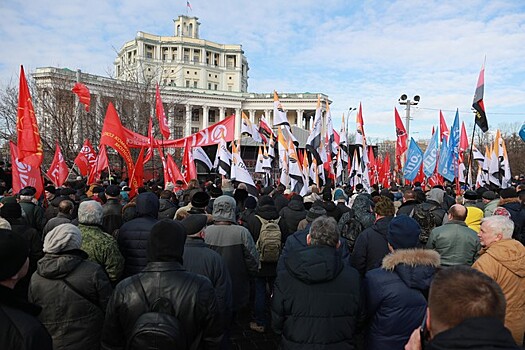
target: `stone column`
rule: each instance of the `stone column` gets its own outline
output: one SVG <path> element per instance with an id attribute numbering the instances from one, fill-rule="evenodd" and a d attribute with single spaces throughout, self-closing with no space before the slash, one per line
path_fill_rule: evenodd
<path id="1" fill-rule="evenodd" d="M 297 126 L 304 129 L 303 115 L 304 111 L 305 110 L 299 109 L 297 111 L 296 109 L 297 117 Z"/>
<path id="2" fill-rule="evenodd" d="M 240 140 L 241 130 L 241 118 L 242 120 L 241 114 L 241 110 L 240 108 L 236 108 L 235 111 L 235 132 L 234 136 L 235 140 Z"/>
<path id="3" fill-rule="evenodd" d="M 250 109 L 249 112 L 249 118 L 252 123 L 255 123 L 255 113 L 256 111 L 252 109 Z"/>
<path id="4" fill-rule="evenodd" d="M 225 108 L 223 107 L 219 107 L 219 121 L 223 121 L 225 118 Z"/>
<path id="5" fill-rule="evenodd" d="M 264 111 L 266 120 L 269 125 L 269 127 L 271 127 L 273 126 L 272 113 L 271 115 L 272 110 L 268 109 L 265 109 Z"/>
<path id="6" fill-rule="evenodd" d="M 188 104 L 186 104 L 186 112 L 185 127 L 184 136 L 188 136 L 191 135 L 191 131 L 192 119 L 191 121 L 192 115 L 192 105 Z"/>
<path id="7" fill-rule="evenodd" d="M 203 116 L 202 129 L 204 129 L 208 127 L 209 109 L 210 108 L 206 105 L 204 105 L 202 106 Z"/>

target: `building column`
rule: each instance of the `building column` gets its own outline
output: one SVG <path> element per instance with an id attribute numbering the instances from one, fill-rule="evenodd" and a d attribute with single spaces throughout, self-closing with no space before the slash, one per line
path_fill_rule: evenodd
<path id="1" fill-rule="evenodd" d="M 303 115 L 304 111 L 305 110 L 299 109 L 297 111 L 296 109 L 297 117 L 297 126 L 304 129 Z"/>
<path id="2" fill-rule="evenodd" d="M 240 140 L 241 130 L 241 118 L 242 120 L 241 114 L 241 110 L 240 108 L 236 108 L 235 111 L 235 132 L 234 136 L 235 140 Z"/>
<path id="3" fill-rule="evenodd" d="M 207 105 L 203 105 L 202 107 L 203 115 L 202 129 L 204 129 L 208 127 L 209 115 L 209 108 Z"/>
<path id="4" fill-rule="evenodd" d="M 266 120 L 269 125 L 269 127 L 271 127 L 273 126 L 273 122 L 271 118 L 272 117 L 271 112 L 273 110 L 267 109 L 265 109 L 264 112 Z"/>
<path id="5" fill-rule="evenodd" d="M 191 117 L 192 119 L 192 105 L 188 104 L 186 104 L 186 110 L 185 127 L 184 136 L 188 136 L 191 135 L 191 128 L 192 122 Z"/>
<path id="6" fill-rule="evenodd" d="M 225 118 L 225 108 L 223 107 L 219 107 L 219 121 L 223 121 Z"/>
<path id="7" fill-rule="evenodd" d="M 252 123 L 255 123 L 255 113 L 256 111 L 252 109 L 250 109 L 249 112 L 249 118 Z"/>

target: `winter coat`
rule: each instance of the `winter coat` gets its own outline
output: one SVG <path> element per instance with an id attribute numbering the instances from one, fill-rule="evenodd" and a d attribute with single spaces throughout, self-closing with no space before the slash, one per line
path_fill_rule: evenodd
<path id="1" fill-rule="evenodd" d="M 28 225 L 36 229 L 41 234 L 46 223 L 46 219 L 44 213 L 45 213 L 43 208 L 34 204 L 32 201 L 21 200 L 19 203 L 21 207 L 23 212 L 23 216 L 25 219 Z"/>
<path id="2" fill-rule="evenodd" d="M 47 234 L 49 232 L 56 227 L 62 224 L 69 223 L 71 223 L 72 219 L 71 215 L 59 212 L 56 216 L 48 220 L 45 226 L 44 225 L 43 233 L 42 237 L 45 237 Z"/>
<path id="3" fill-rule="evenodd" d="M 403 215 L 411 216 L 410 215 L 414 208 L 419 202 L 415 200 L 409 200 L 401 204 L 396 213 L 396 216 Z"/>
<path id="4" fill-rule="evenodd" d="M 443 220 L 446 215 L 446 211 L 441 207 L 440 203 L 433 200 L 427 200 L 426 202 L 422 203 L 423 209 L 425 209 L 431 211 L 434 216 L 435 227 L 439 227 L 440 226 L 444 223 Z"/>
<path id="5" fill-rule="evenodd" d="M 281 334 L 281 349 L 335 349 L 339 350 L 354 349 L 354 334 L 360 307 L 360 284 L 358 272 L 342 262 L 339 251 L 332 247 L 314 245 L 292 252 L 286 260 L 286 269 L 279 272 L 275 283 L 271 309 L 272 317 L 272 327 L 276 333 Z"/>
<path id="6" fill-rule="evenodd" d="M 199 274 L 209 278 L 214 288 L 217 299 L 218 310 L 222 318 L 222 324 L 226 325 L 230 325 L 232 306 L 232 284 L 230 275 L 225 263 L 217 252 L 209 248 L 202 238 L 187 237 L 183 255 L 183 266 L 187 271 Z"/>
<path id="7" fill-rule="evenodd" d="M 27 302 L 26 298 L 21 298 L 16 292 L 7 287 L 0 285 L 0 349 L 34 350 L 53 350 L 52 339 L 47 330 L 36 317 L 41 311 L 41 307 Z"/>
<path id="8" fill-rule="evenodd" d="M 316 203 L 318 204 L 326 210 L 327 214 L 328 217 L 332 217 L 333 218 L 337 221 L 341 218 L 342 214 L 341 210 L 339 209 L 333 201 L 321 201 Z"/>
<path id="9" fill-rule="evenodd" d="M 78 227 L 82 234 L 82 242 L 81 249 L 88 254 L 88 259 L 102 266 L 102 267 L 107 274 L 111 282 L 115 283 L 120 277 L 123 271 L 125 262 L 123 257 L 118 248 L 118 244 L 114 238 L 102 230 L 99 226 L 79 224 Z"/>
<path id="10" fill-rule="evenodd" d="M 520 242 L 525 243 L 525 207 L 521 203 L 518 198 L 511 198 L 507 199 L 501 199 L 499 202 L 499 206 L 501 206 L 508 210 L 511 216 L 511 220 L 513 221 L 515 226 L 514 229 L 513 238 L 520 241 Z"/>
<path id="11" fill-rule="evenodd" d="M 427 303 L 426 298 L 435 271 L 440 265 L 439 254 L 433 251 L 424 249 L 399 249 L 388 255 L 383 260 L 381 268 L 374 269 L 367 272 L 364 280 L 366 296 L 366 312 L 370 323 L 367 336 L 367 349 L 403 349 L 414 329 L 420 326 L 426 311 Z"/>
<path id="12" fill-rule="evenodd" d="M 170 200 L 161 198 L 160 200 L 159 198 L 159 204 L 160 202 L 159 209 L 158 218 L 159 220 L 164 219 L 173 219 L 178 208 L 176 204 L 171 201 Z"/>
<path id="13" fill-rule="evenodd" d="M 250 277 L 258 272 L 259 263 L 259 259 L 252 236 L 249 231 L 245 227 L 237 225 L 220 225 L 214 224 L 206 228 L 205 233 L 205 242 L 222 257 L 226 265 L 230 275 L 232 283 L 232 309 L 235 311 L 247 305 L 249 301 Z"/>
<path id="14" fill-rule="evenodd" d="M 102 223 L 103 231 L 111 235 L 122 226 L 123 222 L 122 215 L 122 206 L 119 200 L 114 198 L 110 198 L 103 206 L 103 221 Z"/>
<path id="15" fill-rule="evenodd" d="M 125 259 L 123 278 L 133 275 L 139 272 L 146 266 L 147 262 L 146 249 L 150 231 L 153 225 L 158 222 L 157 216 L 158 216 L 159 203 L 156 195 L 150 192 L 140 194 L 137 198 L 136 209 L 137 217 L 123 224 L 120 228 L 117 241 L 121 252 Z"/>
<path id="16" fill-rule="evenodd" d="M 505 326 L 510 330 L 517 344 L 522 344 L 525 329 L 525 247 L 519 242 L 513 239 L 504 239 L 495 242 L 481 251 L 479 259 L 474 263 L 472 267 L 486 274 L 495 280 L 499 284 L 503 291 L 507 302 L 505 322 Z"/>
<path id="17" fill-rule="evenodd" d="M 54 350 L 63 349 L 98 349 L 106 307 L 112 292 L 110 283 L 102 268 L 97 264 L 84 260 L 88 257 L 84 251 L 75 250 L 58 254 L 47 254 L 39 261 L 37 273 L 32 276 L 29 292 L 29 300 L 43 308 L 38 318 L 49 331 L 53 339 L 53 346 Z M 67 283 L 74 287 L 72 289 Z"/>
<path id="18" fill-rule="evenodd" d="M 354 210 L 355 216 L 363 225 L 365 229 L 366 228 L 370 227 L 374 224 L 375 220 L 375 216 L 371 208 L 372 203 L 368 195 L 364 194 L 358 194 L 355 198 L 352 205 L 352 209 Z"/>
<path id="19" fill-rule="evenodd" d="M 261 217 L 266 220 L 275 220 L 279 219 L 278 225 L 279 225 L 281 233 L 281 241 L 283 246 L 288 235 L 288 228 L 287 223 L 284 218 L 279 216 L 274 206 L 270 205 L 264 205 L 256 208 L 255 214 L 255 215 L 250 218 L 248 224 L 248 228 L 253 237 L 253 241 L 257 242 L 259 238 L 262 225 L 261 221 L 256 215 Z M 276 276 L 276 270 L 277 262 L 260 262 L 260 267 L 257 275 L 260 277 L 272 277 Z"/>
<path id="20" fill-rule="evenodd" d="M 286 223 L 287 231 L 289 233 L 297 232 L 297 228 L 300 221 L 306 218 L 307 212 L 302 201 L 296 200 L 290 200 L 287 206 L 281 209 L 279 215 L 284 223 Z"/>
<path id="21" fill-rule="evenodd" d="M 361 276 L 364 276 L 367 271 L 381 266 L 382 259 L 390 252 L 388 246 L 386 235 L 388 231 L 388 226 L 393 217 L 383 217 L 370 227 L 366 229 L 357 237 L 352 256 L 352 266 L 357 269 Z"/>
<path id="22" fill-rule="evenodd" d="M 488 217 L 492 216 L 494 211 L 497 207 L 500 200 L 499 198 L 492 200 L 489 202 L 485 204 L 484 213 L 484 217 Z"/>
<path id="23" fill-rule="evenodd" d="M 64 196 L 55 196 L 48 204 L 47 208 L 45 209 L 44 214 L 45 218 L 49 221 L 51 219 L 57 216 L 59 212 L 59 204 L 62 200 L 69 199 L 68 197 Z"/>
<path id="24" fill-rule="evenodd" d="M 426 244 L 426 248 L 435 250 L 440 254 L 442 266 L 463 265 L 472 265 L 477 257 L 478 252 L 481 248 L 479 239 L 475 231 L 470 228 L 462 221 L 452 220 L 441 226 L 433 229 Z"/>
<path id="25" fill-rule="evenodd" d="M 288 200 L 284 195 L 280 193 L 276 193 L 273 197 L 276 209 L 278 213 L 279 213 L 281 209 L 287 206 L 289 201 Z"/>
<path id="26" fill-rule="evenodd" d="M 102 349 L 124 349 L 126 343 L 139 316 L 149 311 L 148 305 L 152 303 L 161 296 L 169 299 L 172 303 L 175 314 L 183 329 L 186 337 L 193 349 L 203 348 L 208 349 L 216 349 L 222 338 L 222 327 L 217 307 L 217 301 L 213 287 L 209 279 L 203 276 L 186 271 L 179 262 L 149 262 L 142 272 L 120 282 L 117 286 L 108 305 L 102 336 Z"/>
<path id="27" fill-rule="evenodd" d="M 510 332 L 498 319 L 486 317 L 481 317 L 477 318 L 470 318 L 465 320 L 457 326 L 437 334 L 427 345 L 424 349 L 435 350 L 448 350 L 452 349 L 457 350 L 518 350 L 522 348 L 517 346 L 514 341 Z"/>
<path id="28" fill-rule="evenodd" d="M 336 204 L 337 208 L 340 210 L 341 214 L 341 216 L 348 212 L 352 211 L 352 209 L 346 205 L 347 204 L 343 201 L 337 201 Z"/>

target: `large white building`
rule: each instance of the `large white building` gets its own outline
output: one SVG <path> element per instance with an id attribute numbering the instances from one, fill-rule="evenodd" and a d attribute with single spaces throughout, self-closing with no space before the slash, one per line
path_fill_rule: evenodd
<path id="1" fill-rule="evenodd" d="M 83 139 L 90 136 L 87 130 L 94 132 L 101 126 L 108 103 L 113 102 L 126 126 L 139 132 L 144 130 L 150 115 L 154 115 L 155 84 L 160 83 L 161 94 L 173 139 L 181 138 L 219 121 L 232 114 L 236 115 L 236 136 L 240 138 L 241 111 L 256 123 L 263 114 L 271 124 L 273 109 L 273 92 L 259 93 L 248 92 L 248 62 L 241 45 L 213 43 L 199 37 L 199 23 L 197 17 L 179 16 L 174 22 L 174 36 L 162 36 L 150 34 L 139 31 L 134 39 L 125 43 L 120 50 L 114 63 L 115 77 L 104 77 L 71 70 L 51 67 L 37 68 L 33 75 L 40 93 L 44 96 L 52 89 L 61 89 L 70 94 L 71 101 L 76 101 L 71 91 L 75 82 L 80 81 L 91 90 L 91 111 L 76 124 L 79 145 Z M 319 94 L 324 106 L 329 97 L 323 94 L 303 92 L 293 93 L 279 91 L 280 100 L 287 113 L 289 123 L 303 129 L 308 129 L 314 114 Z M 44 121 L 44 128 L 53 128 L 54 119 L 43 110 L 36 114 Z M 76 108 L 78 116 L 85 113 Z"/>

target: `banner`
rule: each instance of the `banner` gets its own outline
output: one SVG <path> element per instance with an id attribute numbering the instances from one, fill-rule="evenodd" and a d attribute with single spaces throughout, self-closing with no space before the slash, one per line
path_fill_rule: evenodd
<path id="1" fill-rule="evenodd" d="M 95 151 L 89 139 L 86 139 L 79 153 L 75 159 L 74 162 L 77 166 L 82 176 L 89 174 L 91 168 L 95 165 L 97 160 L 97 156 Z"/>
<path id="2" fill-rule="evenodd" d="M 423 153 L 413 138 L 411 138 L 409 147 L 407 153 L 407 157 L 405 165 L 403 168 L 403 175 L 406 180 L 413 181 L 418 174 L 421 165 L 423 160 Z"/>
<path id="3" fill-rule="evenodd" d="M 12 169 L 12 188 L 14 193 L 18 193 L 22 189 L 28 186 L 36 188 L 35 198 L 39 198 L 43 192 L 43 183 L 41 174 L 40 167 L 33 167 L 24 163 L 19 160 L 18 155 L 18 150 L 16 144 L 10 140 L 10 146 Z"/>

